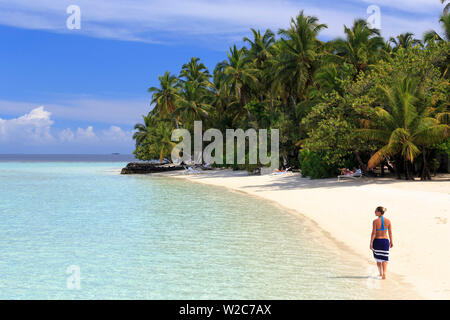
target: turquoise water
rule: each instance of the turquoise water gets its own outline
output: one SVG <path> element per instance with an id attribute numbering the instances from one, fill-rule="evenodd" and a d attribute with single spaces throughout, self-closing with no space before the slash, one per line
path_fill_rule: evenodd
<path id="1" fill-rule="evenodd" d="M 0 162 L 0 299 L 258 299 L 348 299 L 377 297 L 380 290 L 367 273 L 368 265 L 340 251 L 338 255 L 332 242 L 317 232 L 317 228 L 301 218 L 259 199 L 217 188 L 171 178 L 144 176 L 120 176 L 117 171 L 127 163 L 112 162 Z M 67 287 L 69 265 L 80 269 L 80 287 L 77 291 Z"/>

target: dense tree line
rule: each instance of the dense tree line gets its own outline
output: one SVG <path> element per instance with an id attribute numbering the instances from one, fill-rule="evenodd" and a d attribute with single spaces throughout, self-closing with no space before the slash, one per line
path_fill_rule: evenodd
<path id="1" fill-rule="evenodd" d="M 245 44 L 241 49 L 235 45 L 228 50 L 227 59 L 217 64 L 212 74 L 197 57 L 183 65 L 179 74 L 166 73 L 159 77 L 159 86 L 150 88 L 152 109 L 135 128 L 136 157 L 143 160 L 168 158 L 175 143 L 169 139 L 173 129 L 182 127 L 192 131 L 194 120 L 203 120 L 203 129 L 270 128 L 280 130 L 280 161 L 286 165 L 301 168 L 303 174 L 315 178 L 334 176 L 340 167 L 358 167 L 368 174 L 374 167 L 386 165 L 399 176 L 412 179 L 416 173 L 423 179 L 431 179 L 431 172 L 437 167 L 440 153 L 449 153 L 449 58 L 450 16 L 445 10 L 440 20 L 443 32 L 430 31 L 420 40 L 410 33 L 401 34 L 387 41 L 381 37 L 379 30 L 372 29 L 365 20 L 357 19 L 352 26 L 344 26 L 345 37 L 327 42 L 319 41 L 320 32 L 328 26 L 317 19 L 302 12 L 291 20 L 289 28 L 278 30 L 277 34 L 268 29 L 264 32 L 252 29 L 251 37 L 243 39 Z M 252 169 L 251 165 L 233 167 Z"/>

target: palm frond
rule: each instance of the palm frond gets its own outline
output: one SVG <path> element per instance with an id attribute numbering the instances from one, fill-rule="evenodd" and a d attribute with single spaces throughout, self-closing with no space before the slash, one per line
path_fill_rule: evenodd
<path id="1" fill-rule="evenodd" d="M 388 146 L 384 146 L 373 155 L 369 160 L 368 164 L 368 168 L 369 170 L 374 168 L 380 164 L 385 158 L 391 155 L 391 153 Z"/>

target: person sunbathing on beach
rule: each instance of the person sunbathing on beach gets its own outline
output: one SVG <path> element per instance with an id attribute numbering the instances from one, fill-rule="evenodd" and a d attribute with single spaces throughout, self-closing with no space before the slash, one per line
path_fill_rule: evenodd
<path id="1" fill-rule="evenodd" d="M 358 168 L 354 167 L 353 170 L 350 170 L 346 168 L 339 168 L 340 172 L 341 170 L 341 175 L 344 176 L 346 175 L 349 176 L 356 174 L 360 174 L 362 173 L 361 169 L 356 169 Z"/>
<path id="2" fill-rule="evenodd" d="M 375 209 L 375 214 L 378 218 L 373 221 L 373 226 L 370 243 L 370 250 L 372 250 L 375 261 L 376 261 L 380 276 L 383 280 L 386 279 L 387 266 L 389 259 L 389 249 L 393 247 L 392 233 L 392 229 L 391 220 L 384 218 L 384 213 L 386 212 L 386 208 L 380 206 Z"/>
<path id="3" fill-rule="evenodd" d="M 346 168 L 339 168 L 340 172 L 341 170 L 341 175 L 351 175 L 355 172 Z"/>

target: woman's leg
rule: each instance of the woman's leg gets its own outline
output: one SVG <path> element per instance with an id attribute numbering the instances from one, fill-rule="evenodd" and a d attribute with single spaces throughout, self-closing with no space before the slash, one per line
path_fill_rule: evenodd
<path id="1" fill-rule="evenodd" d="M 383 274 L 382 269 L 382 263 L 381 262 L 377 262 L 377 265 L 380 276 L 384 275 Z"/>
<path id="2" fill-rule="evenodd" d="M 382 277 L 384 279 L 386 279 L 387 267 L 387 263 L 388 265 L 387 261 L 385 262 L 383 262 L 382 265 L 383 272 Z"/>

